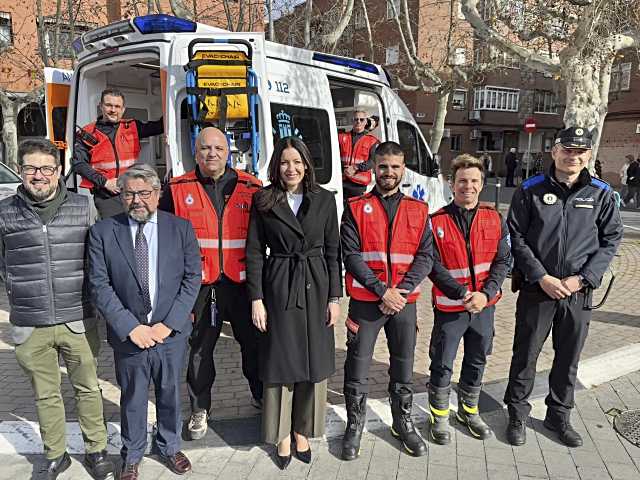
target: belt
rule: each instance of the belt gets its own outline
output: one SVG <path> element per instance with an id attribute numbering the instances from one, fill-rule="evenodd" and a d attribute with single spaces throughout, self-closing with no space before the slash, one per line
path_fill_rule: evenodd
<path id="1" fill-rule="evenodd" d="M 269 257 L 278 258 L 284 258 L 294 260 L 295 264 L 292 276 L 290 281 L 288 298 L 286 308 L 287 310 L 296 307 L 301 309 L 305 307 L 305 297 L 304 292 L 306 288 L 305 269 L 305 263 L 310 258 L 314 258 L 323 257 L 323 247 L 315 247 L 303 252 L 285 253 L 270 253 Z"/>

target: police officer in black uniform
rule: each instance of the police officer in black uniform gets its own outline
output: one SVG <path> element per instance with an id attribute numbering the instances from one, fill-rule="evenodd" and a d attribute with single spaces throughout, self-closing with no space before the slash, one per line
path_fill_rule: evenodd
<path id="1" fill-rule="evenodd" d="M 558 434 L 561 441 L 569 447 L 582 446 L 582 437 L 570 425 L 570 412 L 574 405 L 574 391 L 579 358 L 587 336 L 591 313 L 592 290 L 598 288 L 622 238 L 623 228 L 611 187 L 606 183 L 590 175 L 587 169 L 591 154 L 593 132 L 580 126 L 560 130 L 551 153 L 554 161 L 548 173 L 528 178 L 514 194 L 507 221 L 510 232 L 515 266 L 513 282 L 521 283 L 516 310 L 516 324 L 509 381 L 504 398 L 509 414 L 507 437 L 512 446 L 526 443 L 526 421 L 531 409 L 527 400 L 533 390 L 537 359 L 548 334 L 553 331 L 554 360 L 549 377 L 549 393 L 545 400 L 547 411 L 543 425 Z"/>

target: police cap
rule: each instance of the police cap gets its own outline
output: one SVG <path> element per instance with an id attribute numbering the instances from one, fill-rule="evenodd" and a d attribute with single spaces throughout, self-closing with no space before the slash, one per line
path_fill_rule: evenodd
<path id="1" fill-rule="evenodd" d="M 557 136 L 554 143 L 557 144 L 561 144 L 564 148 L 571 149 L 592 149 L 592 143 L 593 131 L 583 127 L 576 127 L 567 128 L 560 131 Z"/>

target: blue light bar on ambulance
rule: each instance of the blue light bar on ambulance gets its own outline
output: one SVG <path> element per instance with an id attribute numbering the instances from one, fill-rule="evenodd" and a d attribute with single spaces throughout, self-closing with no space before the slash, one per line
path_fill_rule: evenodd
<path id="1" fill-rule="evenodd" d="M 142 34 L 161 33 L 186 32 L 195 32 L 197 28 L 197 23 L 184 19 L 162 14 L 155 15 L 147 15 L 133 18 L 133 23 Z"/>
<path id="2" fill-rule="evenodd" d="M 128 20 L 123 20 L 85 33 L 82 37 L 84 45 L 120 34 L 129 33 L 135 31 Z"/>
<path id="3" fill-rule="evenodd" d="M 313 61 L 319 61 L 349 68 L 363 71 L 377 75 L 379 74 L 378 67 L 370 63 L 354 59 L 339 57 L 321 53 L 313 53 Z"/>

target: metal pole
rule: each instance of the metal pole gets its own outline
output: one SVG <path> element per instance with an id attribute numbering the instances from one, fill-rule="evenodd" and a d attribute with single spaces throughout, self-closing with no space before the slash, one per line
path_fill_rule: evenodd
<path id="1" fill-rule="evenodd" d="M 526 176 L 528 179 L 529 175 L 530 165 L 530 161 L 532 137 L 532 132 L 529 132 L 528 143 L 528 145 L 526 153 Z"/>
<path id="2" fill-rule="evenodd" d="M 501 184 L 499 179 L 498 179 L 496 184 L 495 185 L 495 209 L 499 211 L 500 203 L 500 194 Z"/>

